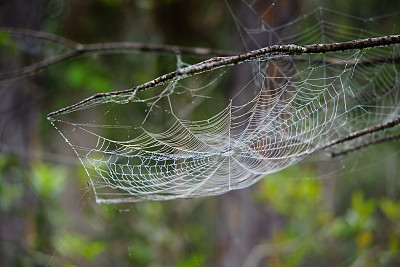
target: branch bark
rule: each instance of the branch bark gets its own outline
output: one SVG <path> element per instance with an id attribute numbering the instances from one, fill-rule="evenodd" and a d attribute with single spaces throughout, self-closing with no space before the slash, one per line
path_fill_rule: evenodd
<path id="1" fill-rule="evenodd" d="M 75 104 L 50 113 L 46 117 L 51 117 L 56 115 L 79 107 L 93 100 L 100 98 L 125 94 L 129 93 L 136 94 L 136 92 L 146 90 L 153 87 L 167 83 L 177 78 L 181 79 L 190 76 L 195 75 L 223 67 L 235 65 L 254 60 L 264 60 L 270 58 L 274 58 L 286 56 L 295 56 L 305 54 L 318 54 L 368 48 L 380 46 L 386 46 L 400 43 L 400 35 L 392 35 L 387 36 L 350 41 L 346 42 L 323 44 L 317 44 L 301 46 L 292 44 L 288 45 L 276 45 L 270 46 L 238 55 L 223 57 L 216 57 L 178 70 L 161 76 L 155 79 L 141 85 L 133 87 L 129 89 L 119 91 L 104 93 L 98 93 Z"/>
<path id="2" fill-rule="evenodd" d="M 291 57 L 294 61 L 299 62 L 308 62 L 324 64 L 341 65 L 353 66 L 356 65 L 368 66 L 372 65 L 388 63 L 399 63 L 400 61 L 400 56 L 386 57 L 380 57 L 361 59 L 355 59 L 344 61 L 346 60 L 340 60 L 336 58 L 331 57 L 327 57 L 323 59 L 312 59 L 306 58 L 308 59 L 298 56 Z"/>
<path id="3" fill-rule="evenodd" d="M 363 129 L 362 130 L 351 133 L 346 136 L 339 138 L 328 143 L 327 143 L 319 148 L 319 150 L 324 150 L 329 148 L 335 145 L 349 141 L 370 133 L 376 132 L 384 130 L 388 128 L 391 128 L 399 124 L 400 124 L 400 116 L 396 118 L 389 122 L 372 127 Z"/>
<path id="4" fill-rule="evenodd" d="M 356 151 L 367 147 L 374 144 L 377 144 L 389 141 L 395 140 L 399 140 L 400 138 L 400 134 L 395 134 L 397 135 L 393 135 L 387 136 L 377 139 L 366 142 L 359 145 L 353 146 L 342 150 L 337 152 L 332 152 L 331 155 L 332 158 L 345 155 L 348 153 Z"/>

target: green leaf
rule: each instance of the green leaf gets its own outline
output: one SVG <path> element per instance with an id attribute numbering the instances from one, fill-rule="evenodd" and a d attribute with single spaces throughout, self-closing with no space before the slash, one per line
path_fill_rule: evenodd
<path id="1" fill-rule="evenodd" d="M 204 263 L 206 258 L 204 255 L 196 253 L 193 253 L 185 260 L 177 265 L 177 267 L 191 267 L 204 266 Z"/>
<path id="2" fill-rule="evenodd" d="M 86 246 L 82 249 L 82 254 L 87 260 L 92 261 L 104 251 L 106 247 L 104 243 L 104 242 L 99 241 L 95 241 L 93 242 L 89 242 L 91 243 L 86 242 Z"/>
<path id="3" fill-rule="evenodd" d="M 376 205 L 374 199 L 364 200 L 364 196 L 362 192 L 358 191 L 352 194 L 352 207 L 361 217 L 366 218 L 370 216 L 375 210 Z"/>
<path id="4" fill-rule="evenodd" d="M 143 264 L 150 263 L 153 258 L 153 253 L 150 247 L 144 243 L 139 240 L 134 240 L 129 248 L 129 256 L 134 262 Z"/>
<path id="5" fill-rule="evenodd" d="M 39 163 L 35 163 L 32 167 L 31 174 L 31 180 L 34 188 L 35 188 L 39 195 L 45 198 L 53 198 L 59 194 L 62 190 L 66 180 L 66 174 L 65 169 L 46 164 Z"/>
<path id="6" fill-rule="evenodd" d="M 64 236 L 59 238 L 56 247 L 60 249 L 60 254 L 73 258 L 79 255 L 89 261 L 93 261 L 97 257 L 106 249 L 104 242 L 100 241 L 89 241 L 86 237 L 79 234 L 73 233 L 68 233 Z"/>
<path id="7" fill-rule="evenodd" d="M 23 189 L 21 184 L 10 184 L 4 181 L 0 174 L 0 209 L 4 211 L 11 210 L 16 200 L 20 198 L 23 194 Z"/>
<path id="8" fill-rule="evenodd" d="M 380 208 L 383 212 L 387 218 L 388 217 L 390 220 L 394 220 L 399 218 L 400 216 L 400 207 L 399 203 L 394 202 L 389 199 L 384 199 L 379 202 L 379 204 Z"/>
<path id="9" fill-rule="evenodd" d="M 14 55 L 16 54 L 18 50 L 17 45 L 11 34 L 7 32 L 0 32 L 0 47 L 1 49 L 5 49 L 9 54 Z"/>

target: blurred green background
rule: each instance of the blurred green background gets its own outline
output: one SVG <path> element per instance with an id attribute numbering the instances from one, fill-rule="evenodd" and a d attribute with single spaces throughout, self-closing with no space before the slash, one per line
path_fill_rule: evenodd
<path id="1" fill-rule="evenodd" d="M 314 158 L 267 177 L 253 187 L 221 196 L 202 199 L 149 202 L 121 205 L 97 205 L 88 182 L 88 177 L 70 148 L 46 119 L 46 114 L 96 93 L 126 89 L 176 69 L 176 55 L 149 53 L 121 53 L 112 54 L 90 54 L 76 57 L 24 78 L 1 81 L 0 168 L 0 213 L 1 233 L 0 266 L 272 266 L 400 266 L 400 223 L 399 142 L 377 145 L 335 160 Z M 181 45 L 240 51 L 241 44 L 225 1 L 219 0 L 147 0 L 70 0 L 30 1 L 15 0 L 0 2 L 0 25 L 36 29 L 61 35 L 81 43 L 120 41 Z M 296 15 L 321 5 L 356 16 L 367 17 L 390 13 L 400 9 L 397 1 L 342 1 L 280 1 Z M 35 46 L 16 51 L 11 47 L 0 60 L 2 72 L 57 54 L 64 48 L 41 46 L 37 52 Z M 206 59 L 201 57 L 184 57 L 185 62 L 196 62 Z M 6 47 L 9 43 L 6 34 L 1 34 L 0 45 Z M 231 8 L 240 9 L 243 2 L 230 0 Z M 217 94 L 230 95 L 227 89 Z M 262 1 L 269 5 L 273 2 Z"/>

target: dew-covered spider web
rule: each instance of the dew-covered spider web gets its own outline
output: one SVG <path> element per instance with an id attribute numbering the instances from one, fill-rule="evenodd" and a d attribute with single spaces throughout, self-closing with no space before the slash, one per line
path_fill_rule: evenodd
<path id="1" fill-rule="evenodd" d="M 269 174 L 285 168 L 316 152 L 325 153 L 330 149 L 339 149 L 396 131 L 396 127 L 328 148 L 329 144 L 354 132 L 396 120 L 400 114 L 399 65 L 400 45 L 317 54 L 305 54 L 292 56 L 271 54 L 236 66 L 225 66 L 190 76 L 177 75 L 167 82 L 142 91 L 112 94 L 90 99 L 48 118 L 73 149 L 85 168 L 91 180 L 98 203 L 112 203 L 199 197 L 215 195 L 250 186 Z M 393 26 L 385 32 L 374 32 L 374 25 L 384 25 L 385 17 L 363 19 L 320 8 L 308 13 L 303 13 L 281 25 L 272 25 L 267 21 L 279 7 L 272 5 L 262 8 L 256 5 L 258 1 L 243 1 L 245 9 L 254 17 L 246 22 L 230 7 L 234 21 L 244 45 L 244 52 L 273 44 L 292 44 L 301 45 L 340 42 L 397 33 Z M 176 69 L 183 71 L 192 68 L 178 54 Z"/>

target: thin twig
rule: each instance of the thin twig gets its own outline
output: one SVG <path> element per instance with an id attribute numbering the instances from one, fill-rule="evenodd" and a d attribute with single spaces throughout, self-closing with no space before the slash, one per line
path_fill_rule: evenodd
<path id="1" fill-rule="evenodd" d="M 0 81 L 5 80 L 16 78 L 24 76 L 29 75 L 53 65 L 74 57 L 80 54 L 80 50 L 73 50 L 69 51 L 53 57 L 47 60 L 40 61 L 31 65 L 25 67 L 19 68 L 15 70 L 10 72 L 0 73 Z"/>
<path id="2" fill-rule="evenodd" d="M 291 59 L 297 62 L 300 61 L 323 64 L 342 65 L 350 66 L 357 65 L 369 66 L 378 64 L 389 63 L 399 63 L 400 61 L 400 56 L 396 56 L 380 57 L 372 58 L 360 59 L 344 60 L 330 57 L 326 57 L 322 59 L 320 58 L 306 58 L 298 56 L 291 57 Z"/>
<path id="3" fill-rule="evenodd" d="M 1 28 L 0 26 L 0 32 L 13 34 L 14 35 L 19 36 L 30 37 L 38 39 L 46 40 L 58 43 L 64 46 L 70 47 L 71 48 L 76 49 L 79 44 L 79 43 L 76 42 L 67 38 L 53 34 L 45 32 L 22 28 L 6 27 L 2 26 Z"/>
<path id="4" fill-rule="evenodd" d="M 400 116 L 387 123 L 382 124 L 372 127 L 363 129 L 349 134 L 345 136 L 329 142 L 319 148 L 319 150 L 324 150 L 340 143 L 345 143 L 343 142 L 349 141 L 370 133 L 381 131 L 385 129 L 393 127 L 399 124 L 400 124 Z"/>
<path id="5" fill-rule="evenodd" d="M 348 153 L 359 150 L 360 149 L 365 148 L 371 145 L 376 144 L 377 144 L 389 141 L 396 140 L 400 139 L 400 134 L 395 134 L 397 135 L 392 135 L 383 137 L 378 139 L 373 140 L 354 146 L 347 148 L 337 152 L 332 152 L 331 155 L 332 158 L 339 156 L 345 155 Z"/>
<path id="6" fill-rule="evenodd" d="M 50 113 L 46 116 L 51 117 L 56 115 L 79 107 L 95 99 L 112 96 L 141 91 L 169 82 L 177 77 L 182 78 L 189 76 L 198 74 L 220 68 L 239 64 L 253 60 L 262 60 L 272 58 L 295 55 L 308 54 L 316 54 L 343 51 L 389 45 L 400 43 L 400 35 L 391 35 L 393 36 L 388 36 L 364 39 L 338 43 L 322 44 L 317 44 L 301 46 L 293 45 L 275 45 L 252 51 L 240 55 L 225 57 L 219 57 L 213 58 L 161 76 L 153 80 L 138 86 L 128 89 L 119 91 L 104 93 L 98 93 L 75 104 Z"/>
<path id="7" fill-rule="evenodd" d="M 61 54 L 46 60 L 43 60 L 28 66 L 9 72 L 0 74 L 0 80 L 5 80 L 24 76 L 43 69 L 55 64 L 79 55 L 87 53 L 124 51 L 125 50 L 131 51 L 152 52 L 174 53 L 203 56 L 230 56 L 238 54 L 236 53 L 228 51 L 215 50 L 197 47 L 185 47 L 157 44 L 146 44 L 131 42 L 116 42 L 106 43 L 86 44 L 82 44 L 60 36 L 44 32 L 24 29 L 5 27 L 0 27 L 0 32 L 4 32 L 26 37 L 30 37 L 54 42 L 69 48 L 73 50 Z"/>
<path id="8" fill-rule="evenodd" d="M 370 38 L 359 40 L 354 40 L 345 42 L 325 44 L 319 44 L 307 45 L 307 53 L 323 53 L 339 51 L 344 51 L 348 50 L 357 49 L 369 48 L 379 46 L 383 46 L 395 44 L 400 42 L 400 35 L 391 35 L 387 36 Z"/>
<path id="9" fill-rule="evenodd" d="M 10 33 L 16 35 L 40 39 L 55 42 L 71 49 L 72 50 L 53 57 L 49 59 L 40 61 L 31 65 L 8 72 L 4 73 L 0 73 L 0 81 L 28 75 L 81 54 L 101 52 L 112 52 L 128 50 L 129 51 L 154 52 L 175 53 L 204 56 L 217 56 L 221 57 L 237 55 L 237 53 L 228 51 L 215 50 L 197 47 L 184 47 L 168 45 L 146 44 L 130 42 L 114 42 L 108 43 L 82 44 L 67 38 L 53 34 L 44 32 L 25 29 L 6 27 L 0 27 L 0 32 Z M 349 65 L 356 64 L 365 64 L 369 65 L 373 64 L 391 62 L 400 62 L 400 57 L 388 58 L 375 58 L 364 60 L 342 61 L 328 57 L 324 59 L 324 63 L 331 64 L 345 64 Z M 304 61 L 304 59 L 300 57 L 291 57 L 295 61 Z M 317 63 L 323 60 L 313 59 L 308 59 L 306 60 Z"/>

